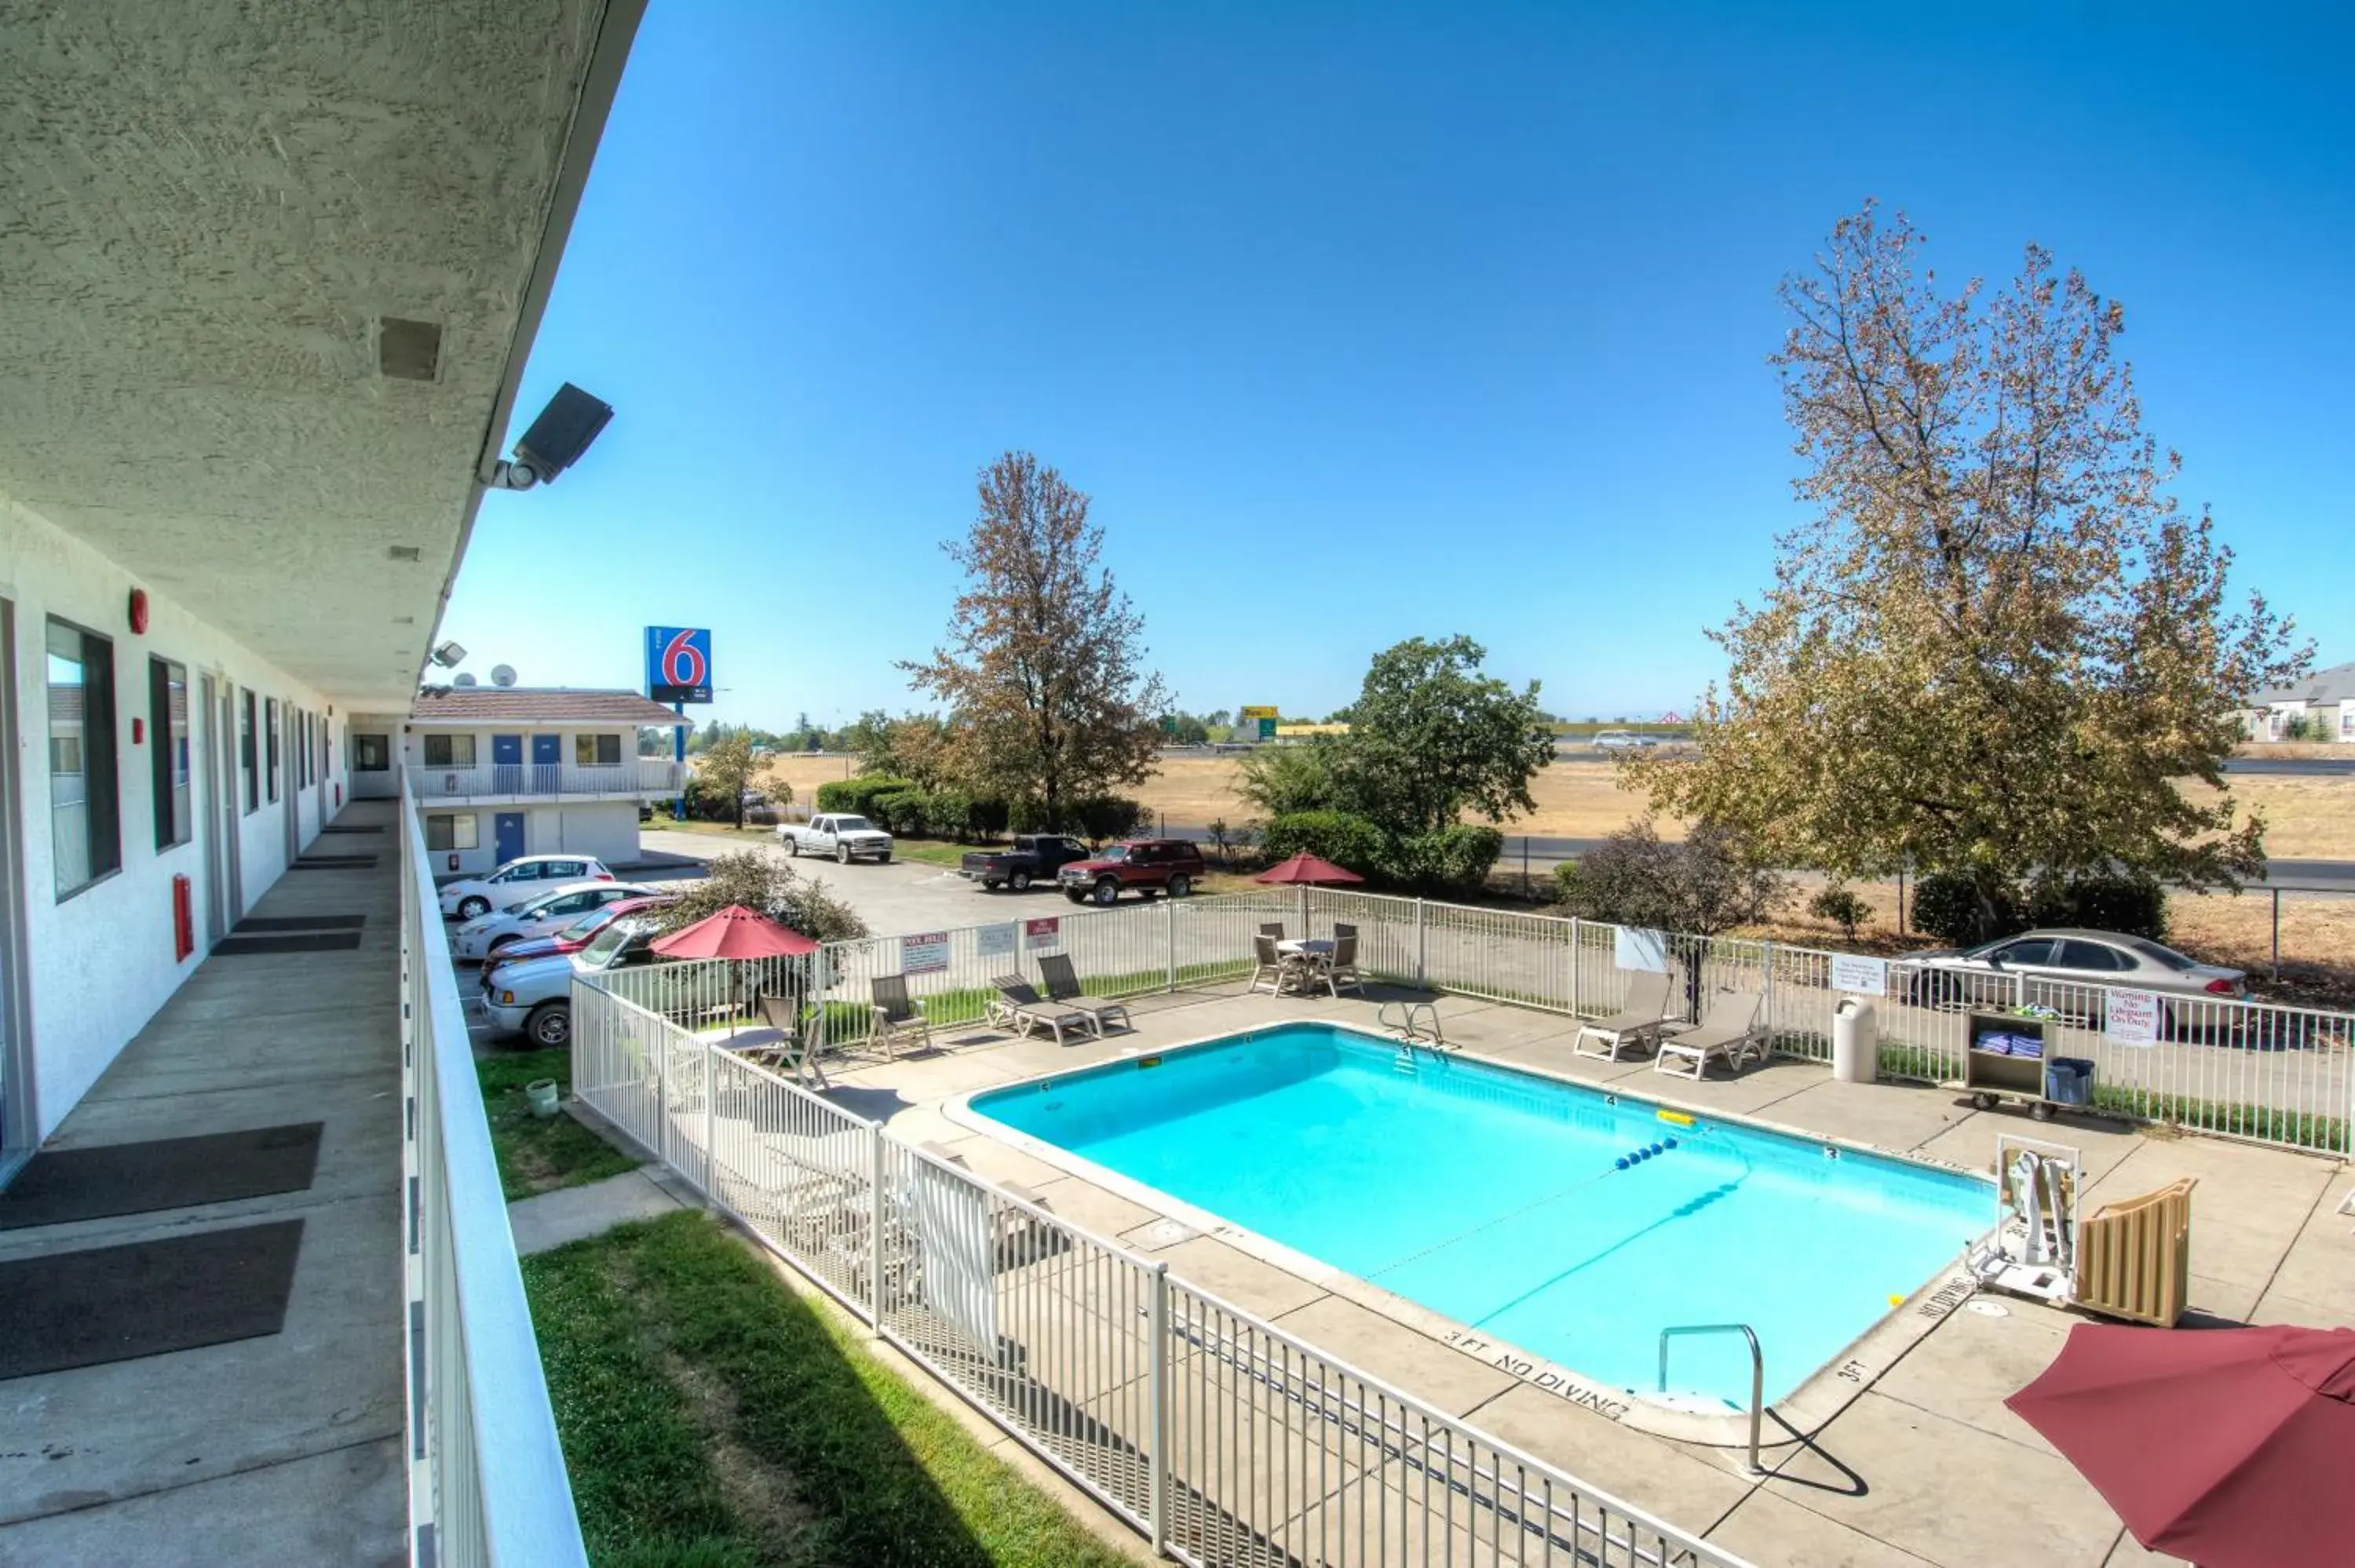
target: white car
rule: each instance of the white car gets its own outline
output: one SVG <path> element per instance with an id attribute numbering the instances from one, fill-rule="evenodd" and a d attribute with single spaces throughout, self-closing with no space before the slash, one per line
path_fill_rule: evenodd
<path id="1" fill-rule="evenodd" d="M 659 927 L 655 919 L 625 915 L 608 925 L 577 953 L 551 955 L 502 965 L 483 978 L 483 1004 L 488 1022 L 499 1032 L 524 1033 L 535 1046 L 550 1049 L 570 1045 L 571 980 L 576 973 L 588 974 L 657 961 L 650 944 Z"/>
<path id="2" fill-rule="evenodd" d="M 444 916 L 468 919 L 523 902 L 548 890 L 553 884 L 591 880 L 612 883 L 614 874 L 595 858 L 570 854 L 525 856 L 506 863 L 485 877 L 458 879 L 439 889 L 440 908 Z"/>
<path id="3" fill-rule="evenodd" d="M 610 903 L 642 895 L 642 890 L 630 885 L 592 880 L 559 884 L 520 903 L 477 916 L 461 926 L 452 938 L 453 956 L 461 961 L 481 962 L 510 943 L 552 933 Z"/>
<path id="4" fill-rule="evenodd" d="M 1624 730 L 1596 731 L 1590 743 L 1594 750 L 1642 750 L 1656 747 L 1659 743 L 1656 737 Z"/>
<path id="5" fill-rule="evenodd" d="M 805 824 L 781 823 L 776 830 L 777 836 L 792 857 L 804 853 L 828 854 L 846 865 L 854 858 L 870 856 L 886 864 L 892 859 L 893 841 L 889 833 L 876 828 L 863 816 L 823 812 Z"/>

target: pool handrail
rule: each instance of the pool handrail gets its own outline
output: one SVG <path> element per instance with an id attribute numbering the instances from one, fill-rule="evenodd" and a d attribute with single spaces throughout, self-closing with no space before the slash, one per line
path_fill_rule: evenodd
<path id="1" fill-rule="evenodd" d="M 1680 1335 L 1739 1332 L 1747 1340 L 1753 1363 L 1748 1472 L 1754 1477 L 1765 1474 L 1760 1459 L 1761 1431 L 1763 1416 L 1763 1353 L 1757 1335 L 1747 1323 L 1683 1324 L 1662 1329 L 1659 1339 L 1658 1367 L 1658 1392 L 1667 1393 L 1670 1338 Z"/>

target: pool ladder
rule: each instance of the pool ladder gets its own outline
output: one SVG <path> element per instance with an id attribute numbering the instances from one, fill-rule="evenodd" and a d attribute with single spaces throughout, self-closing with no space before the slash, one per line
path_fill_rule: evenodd
<path id="1" fill-rule="evenodd" d="M 1377 1016 L 1378 1026 L 1396 1032 L 1404 1044 L 1426 1043 L 1444 1048 L 1446 1044 L 1434 1004 L 1427 1001 L 1386 1001 L 1380 1005 Z"/>
<path id="2" fill-rule="evenodd" d="M 1753 1365 L 1750 1414 L 1748 1472 L 1754 1477 L 1766 1474 L 1759 1459 L 1763 1410 L 1763 1352 L 1755 1331 L 1746 1322 L 1671 1326 L 1660 1332 L 1658 1357 L 1658 1390 L 1667 1392 L 1670 1340 L 1673 1336 L 1739 1332 L 1747 1340 Z"/>

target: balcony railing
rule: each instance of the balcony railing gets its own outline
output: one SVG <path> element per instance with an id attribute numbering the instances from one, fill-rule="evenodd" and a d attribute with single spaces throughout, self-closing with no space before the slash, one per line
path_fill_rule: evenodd
<path id="1" fill-rule="evenodd" d="M 496 763 L 468 767 L 409 766 L 406 772 L 410 791 L 420 800 L 476 800 L 497 797 L 664 797 L 677 794 L 684 782 L 684 765 L 669 759 L 636 758 L 616 765 L 586 767 L 570 763 Z"/>
<path id="2" fill-rule="evenodd" d="M 586 1557 L 515 1250 L 459 994 L 417 815 L 404 810 L 400 823 L 404 1058 L 407 1328 L 408 1447 L 412 1563 L 585 1566 Z"/>

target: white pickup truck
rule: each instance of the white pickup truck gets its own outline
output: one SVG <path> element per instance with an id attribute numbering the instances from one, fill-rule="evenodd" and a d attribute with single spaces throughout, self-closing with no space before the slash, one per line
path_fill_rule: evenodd
<path id="1" fill-rule="evenodd" d="M 894 843 L 890 834 L 874 827 L 862 816 L 823 812 L 805 824 L 782 823 L 776 829 L 777 837 L 791 856 L 805 853 L 829 854 L 845 865 L 857 857 L 872 857 L 881 863 L 891 861 Z"/>

